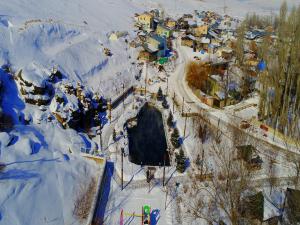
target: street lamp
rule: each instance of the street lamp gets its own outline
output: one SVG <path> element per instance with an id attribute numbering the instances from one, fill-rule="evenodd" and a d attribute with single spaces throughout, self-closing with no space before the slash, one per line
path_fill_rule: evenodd
<path id="1" fill-rule="evenodd" d="M 123 164 L 124 152 L 125 154 L 124 148 L 121 148 L 121 186 L 122 184 L 121 189 L 122 187 L 121 191 L 122 190 L 124 189 L 123 174 Z"/>

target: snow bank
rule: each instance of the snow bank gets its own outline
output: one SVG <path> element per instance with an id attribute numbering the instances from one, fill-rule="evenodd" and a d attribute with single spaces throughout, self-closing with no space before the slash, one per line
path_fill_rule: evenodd
<path id="1" fill-rule="evenodd" d="M 34 62 L 33 61 L 30 65 L 23 70 L 22 71 L 22 78 L 26 81 L 33 84 L 33 85 L 37 87 L 44 88 L 48 79 L 50 78 L 51 73 L 50 71 Z"/>

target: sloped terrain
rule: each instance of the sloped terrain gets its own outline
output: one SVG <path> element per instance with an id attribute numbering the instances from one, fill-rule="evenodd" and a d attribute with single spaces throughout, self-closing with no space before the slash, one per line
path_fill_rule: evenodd
<path id="1" fill-rule="evenodd" d="M 139 71 L 136 61 L 138 50 L 130 48 L 126 42 L 134 36 L 133 15 L 150 8 L 164 8 L 166 12 L 175 15 L 185 13 L 193 13 L 194 9 L 213 10 L 223 13 L 224 2 L 219 0 L 174 0 L 154 0 L 150 2 L 146 0 L 91 0 L 87 1 L 77 0 L 10 0 L 0 2 L 0 65 L 10 65 L 13 74 L 25 69 L 33 64 L 50 72 L 57 65 L 63 76 L 63 80 L 73 83 L 79 82 L 91 90 L 107 98 L 113 97 L 119 93 L 123 84 L 129 86 L 137 82 L 134 77 Z M 52 224 L 59 225 L 78 224 L 82 222 L 73 214 L 76 200 L 83 184 L 87 184 L 97 175 L 99 171 L 95 163 L 86 160 L 80 154 L 81 148 L 95 150 L 96 144 L 88 138 L 86 134 L 77 132 L 71 129 L 65 129 L 52 117 L 48 104 L 45 108 L 26 103 L 20 92 L 16 82 L 10 75 L 0 68 L 0 80 L 3 87 L 0 94 L 0 162 L 0 224 L 9 225 L 31 225 Z M 276 4 L 272 4 L 268 1 L 250 0 L 227 0 L 227 13 L 238 16 L 244 16 L 246 11 L 268 13 L 272 10 L 277 11 L 276 5 L 280 5 L 281 0 L 276 0 Z M 112 31 L 128 31 L 129 35 L 116 41 L 111 41 L 107 38 Z M 112 56 L 105 55 L 104 48 L 111 49 Z M 300 0 L 289 0 L 288 3 L 299 3 Z"/>

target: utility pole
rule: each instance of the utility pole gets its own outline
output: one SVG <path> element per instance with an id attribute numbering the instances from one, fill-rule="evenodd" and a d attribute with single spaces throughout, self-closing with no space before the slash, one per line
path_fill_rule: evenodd
<path id="1" fill-rule="evenodd" d="M 125 108 L 125 102 L 124 104 L 125 98 L 125 86 L 123 82 L 122 86 L 123 90 L 123 108 Z"/>
<path id="2" fill-rule="evenodd" d="M 112 104 L 111 99 L 110 97 L 108 106 L 109 112 L 109 117 L 110 123 L 112 120 L 112 112 L 111 114 L 112 108 Z"/>
<path id="3" fill-rule="evenodd" d="M 184 130 L 184 136 L 183 134 L 184 138 L 186 133 L 186 128 L 187 118 L 187 114 L 185 117 Z"/>
<path id="4" fill-rule="evenodd" d="M 173 115 L 175 113 L 174 109 L 176 108 L 174 108 L 175 104 L 175 97 L 176 95 L 174 91 L 173 100 Z"/>
<path id="5" fill-rule="evenodd" d="M 182 116 L 184 112 L 184 106 L 185 100 L 183 96 L 182 110 L 181 114 L 182 112 Z"/>
<path id="6" fill-rule="evenodd" d="M 165 194 L 166 192 L 165 199 L 165 211 L 167 207 L 167 199 L 168 193 L 168 189 L 169 188 L 165 187 Z"/>
<path id="7" fill-rule="evenodd" d="M 145 79 L 145 96 L 146 98 L 147 90 L 147 79 L 148 75 L 147 70 L 147 63 L 145 63 L 145 71 L 146 69 L 145 74 L 146 72 Z"/>
<path id="8" fill-rule="evenodd" d="M 102 125 L 100 120 L 99 134 L 99 145 L 101 151 L 102 149 L 102 145 L 103 147 L 102 140 Z"/>
<path id="9" fill-rule="evenodd" d="M 202 150 L 201 163 L 201 173 L 200 171 L 201 175 L 201 180 L 203 177 L 202 178 L 203 173 L 204 159 L 204 147 L 202 142 Z"/>
<path id="10" fill-rule="evenodd" d="M 226 71 L 225 72 L 226 76 L 226 80 L 225 95 L 225 105 L 224 108 L 227 104 L 228 94 L 228 87 L 229 79 L 228 81 L 229 78 L 228 67 Z"/>
<path id="11" fill-rule="evenodd" d="M 168 76 L 166 79 L 167 83 L 166 96 L 168 96 Z"/>
<path id="12" fill-rule="evenodd" d="M 124 181 L 123 176 L 123 164 L 124 152 L 124 148 L 121 148 L 121 190 L 125 189 L 124 188 L 124 184 L 123 179 Z"/>
<path id="13" fill-rule="evenodd" d="M 146 176 L 147 178 L 146 179 L 148 183 L 148 187 L 149 187 L 148 193 L 150 193 L 150 188 L 151 188 L 150 184 L 151 180 L 149 167 L 148 169 L 147 167 Z"/>
<path id="14" fill-rule="evenodd" d="M 164 153 L 164 160 L 163 173 L 163 186 L 165 186 L 165 165 L 166 157 L 166 153 Z"/>

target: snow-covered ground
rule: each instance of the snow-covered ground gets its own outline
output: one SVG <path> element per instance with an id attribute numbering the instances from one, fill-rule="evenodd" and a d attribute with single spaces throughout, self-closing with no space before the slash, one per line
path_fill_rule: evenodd
<path id="1" fill-rule="evenodd" d="M 137 49 L 130 49 L 124 38 L 114 41 L 108 40 L 108 35 L 113 31 L 129 31 L 128 40 L 134 38 L 133 15 L 151 8 L 162 8 L 168 14 L 176 17 L 184 13 L 193 13 L 193 10 L 212 10 L 224 13 L 224 0 L 152 0 L 93 0 L 86 1 L 76 0 L 24 0 L 2 0 L 0 4 L 0 65 L 10 64 L 14 72 L 27 68 L 34 63 L 38 67 L 50 70 L 56 65 L 63 74 L 65 79 L 71 82 L 79 82 L 106 97 L 113 97 L 119 94 L 123 83 L 128 87 L 136 83 L 135 77 L 140 68 L 136 65 Z M 20 95 L 14 81 L 0 69 L 0 79 L 5 87 L 1 97 L 1 104 L 4 113 L 11 115 L 16 124 L 12 131 L 0 133 L 0 163 L 5 163 L 5 168 L 0 174 L 0 224 L 6 225 L 83 224 L 74 214 L 74 208 L 77 198 L 94 177 L 98 178 L 104 170 L 95 163 L 81 156 L 81 148 L 95 148 L 97 140 L 92 141 L 85 134 L 62 128 L 57 121 L 48 122 L 49 110 L 26 104 Z M 148 194 L 148 188 L 131 189 L 130 185 L 121 193 L 118 182 L 113 180 L 107 210 L 107 224 L 117 224 L 121 208 L 127 211 L 139 213 L 143 204 L 148 203 L 155 209 L 160 210 L 161 217 L 156 224 L 175 224 L 176 205 L 173 192 L 168 210 L 164 210 L 164 192 L 159 184 Z M 226 0 L 226 13 L 238 17 L 243 17 L 248 12 L 253 12 L 266 14 L 278 12 L 281 0 L 268 1 L 250 0 Z M 107 150 L 113 127 L 120 121 L 124 122 L 123 111 L 120 107 L 113 112 L 114 119 L 103 128 L 104 147 L 102 151 L 108 155 Z M 191 125 L 189 120 L 185 143 L 186 153 L 193 160 L 194 139 L 190 134 Z M 17 122 L 20 117 L 26 117 L 32 121 L 30 125 L 23 125 Z M 178 127 L 182 134 L 184 122 L 177 111 Z M 104 55 L 104 48 L 110 48 L 112 57 Z M 300 0 L 288 0 L 288 4 L 299 4 Z M 153 85 L 151 91 L 157 91 L 158 85 Z M 161 85 L 166 90 L 166 82 Z M 280 153 L 279 160 L 284 160 Z M 283 169 L 283 174 L 288 173 Z M 172 167 L 168 172 L 172 173 Z M 128 173 L 129 178 L 133 174 Z"/>

